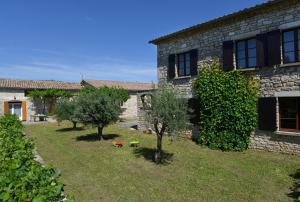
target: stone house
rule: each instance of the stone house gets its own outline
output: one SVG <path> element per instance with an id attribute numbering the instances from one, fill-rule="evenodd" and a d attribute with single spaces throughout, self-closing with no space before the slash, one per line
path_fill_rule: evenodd
<path id="1" fill-rule="evenodd" d="M 70 83 L 57 81 L 47 80 L 43 81 L 33 80 L 18 80 L 4 79 L 0 79 L 0 115 L 7 113 L 11 113 L 15 114 L 23 121 L 33 121 L 33 116 L 42 112 L 42 104 L 31 99 L 27 95 L 30 90 L 39 89 L 52 89 L 72 91 L 79 91 L 81 87 L 79 83 Z M 49 111 L 48 107 L 45 111 Z"/>
<path id="2" fill-rule="evenodd" d="M 43 107 L 41 103 L 32 99 L 28 97 L 28 92 L 35 89 L 50 89 L 65 90 L 74 92 L 78 92 L 82 87 L 86 86 L 90 86 L 98 88 L 106 86 L 111 87 L 122 88 L 129 91 L 130 99 L 124 103 L 122 107 L 125 109 L 121 117 L 125 119 L 137 119 L 137 94 L 144 92 L 149 92 L 156 87 L 154 84 L 148 83 L 126 82 L 111 81 L 97 80 L 83 80 L 79 83 L 74 83 L 57 81 L 47 80 L 44 81 L 40 80 L 22 80 L 0 79 L 0 116 L 6 113 L 10 113 L 17 114 L 22 121 L 33 121 L 33 116 L 42 113 Z M 46 107 L 46 112 L 50 112 L 54 105 L 52 106 L 50 102 Z"/>
<path id="3" fill-rule="evenodd" d="M 260 96 L 258 104 L 259 121 L 257 130 L 251 138 L 251 148 L 300 154 L 300 0 L 273 0 L 200 24 L 154 39 L 150 43 L 157 45 L 157 68 L 159 81 L 165 80 L 178 88 L 189 98 L 194 98 L 192 85 L 202 64 L 217 58 L 225 71 L 236 70 L 242 71 L 255 77 L 260 87 Z"/>
<path id="4" fill-rule="evenodd" d="M 136 120 L 138 116 L 138 94 L 145 93 L 149 92 L 156 88 L 156 85 L 151 83 L 128 82 L 113 81 L 105 80 L 86 80 L 86 79 L 81 81 L 81 85 L 84 86 L 88 86 L 98 88 L 106 86 L 107 87 L 112 87 L 121 88 L 127 90 L 128 90 L 130 97 L 123 105 L 122 107 L 125 109 L 122 115 L 121 114 L 121 118 L 126 119 L 134 119 Z"/>

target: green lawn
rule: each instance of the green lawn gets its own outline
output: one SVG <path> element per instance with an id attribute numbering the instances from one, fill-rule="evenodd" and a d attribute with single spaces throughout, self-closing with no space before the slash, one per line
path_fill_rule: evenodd
<path id="1" fill-rule="evenodd" d="M 104 132 L 107 140 L 100 142 L 96 140 L 95 129 L 89 129 L 73 131 L 67 129 L 72 125 L 64 122 L 60 127 L 55 124 L 27 125 L 26 132 L 36 143 L 38 151 L 45 161 L 61 169 L 62 173 L 61 179 L 66 185 L 66 193 L 74 196 L 76 201 L 86 202 L 93 201 L 240 201 L 291 201 L 298 190 L 292 190 L 297 182 L 295 175 L 300 166 L 300 157 L 296 156 L 256 151 L 236 152 L 226 152 L 216 151 L 201 147 L 188 140 L 172 141 L 167 138 L 164 139 L 163 148 L 168 158 L 163 165 L 158 166 L 151 162 L 151 155 L 154 150 L 156 142 L 155 136 L 112 126 L 105 128 Z M 141 145 L 137 150 L 126 145 L 122 148 L 112 147 L 111 138 L 127 142 L 135 138 L 140 139 Z"/>

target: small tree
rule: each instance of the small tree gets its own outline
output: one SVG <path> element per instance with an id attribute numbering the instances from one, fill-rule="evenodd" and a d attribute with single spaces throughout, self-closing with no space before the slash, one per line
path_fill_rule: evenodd
<path id="1" fill-rule="evenodd" d="M 180 132 L 186 130 L 188 125 L 187 104 L 187 100 L 182 97 L 176 90 L 164 83 L 159 85 L 159 89 L 155 91 L 152 95 L 150 99 L 146 99 L 149 101 L 143 104 L 146 111 L 145 115 L 145 119 L 148 123 L 152 125 L 155 131 L 157 138 L 157 149 L 155 153 L 154 159 L 157 164 L 161 162 L 163 156 L 162 151 L 162 139 L 166 131 L 170 135 L 176 135 Z"/>
<path id="2" fill-rule="evenodd" d="M 78 104 L 76 110 L 80 122 L 87 125 L 91 125 L 98 128 L 98 132 L 99 140 L 102 140 L 103 128 L 112 123 L 116 122 L 123 111 L 121 107 L 121 103 L 127 100 L 121 99 L 118 95 L 118 89 L 113 90 L 109 90 L 106 86 L 105 89 L 103 88 L 85 91 L 80 93 L 78 99 Z M 123 92 L 125 90 L 119 89 Z"/>
<path id="3" fill-rule="evenodd" d="M 239 71 L 234 71 L 226 72 L 222 71 L 219 63 L 214 62 L 201 68 L 198 79 L 196 81 L 194 86 L 196 95 L 200 105 L 200 130 L 199 143 L 214 149 L 241 151 L 247 149 L 251 133 L 255 130 L 257 121 L 257 99 L 258 91 L 254 80 Z"/>
<path id="4" fill-rule="evenodd" d="M 67 120 L 72 122 L 73 124 L 73 129 L 77 129 L 76 128 L 78 121 L 78 116 L 76 112 L 77 102 L 75 99 L 71 99 L 63 98 L 58 101 L 55 109 L 56 119 L 59 121 Z"/>

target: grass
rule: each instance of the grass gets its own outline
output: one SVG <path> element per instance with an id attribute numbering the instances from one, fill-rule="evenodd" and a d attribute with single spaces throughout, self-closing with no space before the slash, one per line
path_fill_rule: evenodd
<path id="1" fill-rule="evenodd" d="M 45 161 L 61 169 L 62 173 L 61 179 L 66 185 L 66 193 L 74 196 L 76 201 L 208 201 L 290 201 L 299 194 L 297 184 L 299 179 L 300 157 L 296 156 L 249 150 L 245 152 L 224 152 L 212 150 L 199 146 L 188 140 L 172 141 L 164 137 L 163 144 L 166 158 L 163 165 L 157 166 L 152 161 L 152 156 L 156 143 L 155 135 L 148 135 L 138 132 L 111 126 L 104 130 L 106 140 L 99 142 L 95 135 L 96 129 L 80 129 L 75 131 L 68 129 L 72 125 L 64 122 L 60 127 L 55 124 L 27 125 L 26 132 L 36 143 L 38 151 Z M 112 147 L 111 138 L 127 142 L 134 139 L 140 140 L 141 144 L 139 148 L 130 148 L 127 143 L 123 148 Z"/>

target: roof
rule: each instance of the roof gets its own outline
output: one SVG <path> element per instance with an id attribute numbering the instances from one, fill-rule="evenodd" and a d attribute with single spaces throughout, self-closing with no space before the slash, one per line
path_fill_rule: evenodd
<path id="1" fill-rule="evenodd" d="M 122 88 L 126 90 L 133 91 L 147 91 L 152 90 L 157 87 L 156 86 L 156 85 L 152 83 L 148 83 L 130 82 L 113 81 L 107 80 L 82 80 L 81 83 L 82 85 L 87 84 L 97 88 L 102 87 L 111 87 Z"/>
<path id="2" fill-rule="evenodd" d="M 0 79 L 0 88 L 19 89 L 49 89 L 68 90 L 80 90 L 80 86 L 81 87 L 79 83 L 74 83 L 58 81 L 50 80 L 22 80 L 4 79 Z"/>
<path id="3" fill-rule="evenodd" d="M 261 4 L 256 5 L 252 7 L 241 10 L 212 20 L 199 24 L 180 30 L 176 32 L 165 35 L 157 38 L 150 41 L 148 42 L 156 45 L 166 40 L 176 37 L 180 36 L 197 31 L 210 27 L 211 27 L 227 20 L 232 20 L 243 15 L 248 15 L 246 14 L 253 15 L 255 11 L 256 12 L 274 5 L 277 5 L 281 3 L 297 2 L 299 0 L 270 0 L 266 2 Z"/>

